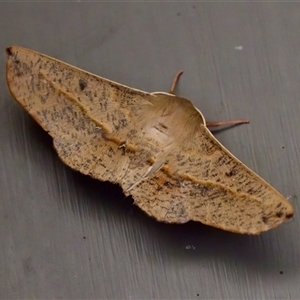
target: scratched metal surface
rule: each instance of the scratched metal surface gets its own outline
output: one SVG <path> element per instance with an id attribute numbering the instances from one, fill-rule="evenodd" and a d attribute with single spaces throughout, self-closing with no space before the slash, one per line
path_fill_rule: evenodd
<path id="1" fill-rule="evenodd" d="M 0 11 L 1 44 L 0 152 L 0 298 L 61 299 L 249 299 L 298 299 L 300 294 L 299 171 L 300 53 L 300 3 L 120 3 L 2 3 Z M 244 236 L 228 233 L 199 224 L 169 225 L 156 222 L 131 205 L 132 199 L 125 199 L 120 189 L 112 184 L 98 182 L 71 170 L 61 163 L 52 147 L 51 140 L 12 99 L 6 87 L 4 67 L 5 59 L 4 48 L 12 44 L 26 46 L 118 82 L 147 91 L 168 91 L 174 73 L 182 68 L 185 72 L 178 87 L 178 94 L 192 100 L 210 121 L 249 117 L 251 124 L 219 132 L 215 135 L 227 148 L 290 199 L 296 210 L 296 218 L 276 229 L 258 236 Z"/>

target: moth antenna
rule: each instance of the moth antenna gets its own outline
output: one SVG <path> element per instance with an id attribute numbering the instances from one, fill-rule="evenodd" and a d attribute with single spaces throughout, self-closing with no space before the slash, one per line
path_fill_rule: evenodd
<path id="1" fill-rule="evenodd" d="M 179 70 L 181 71 L 178 71 L 173 80 L 170 91 L 170 94 L 175 94 L 174 91 L 181 75 L 183 74 L 183 70 Z"/>
<path id="2" fill-rule="evenodd" d="M 207 122 L 206 125 L 208 127 L 217 127 L 231 125 L 248 124 L 250 123 L 250 120 L 246 119 L 242 119 L 240 120 L 232 120 L 228 121 L 212 122 Z"/>

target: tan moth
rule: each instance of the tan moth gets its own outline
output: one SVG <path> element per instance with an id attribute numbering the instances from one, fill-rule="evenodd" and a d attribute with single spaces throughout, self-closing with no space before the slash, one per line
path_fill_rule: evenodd
<path id="1" fill-rule="evenodd" d="M 293 216 L 293 207 L 282 195 L 237 159 L 216 140 L 209 130 L 202 114 L 190 101 L 176 96 L 170 93 L 150 93 L 131 88 L 92 74 L 45 55 L 17 46 L 7 47 L 7 82 L 11 93 L 20 105 L 52 136 L 55 149 L 62 161 L 73 169 L 97 179 L 119 184 L 122 188 L 126 196 L 131 195 L 135 204 L 149 215 L 160 221 L 171 223 L 184 223 L 192 220 L 229 231 L 248 234 L 257 234 L 276 227 Z"/>

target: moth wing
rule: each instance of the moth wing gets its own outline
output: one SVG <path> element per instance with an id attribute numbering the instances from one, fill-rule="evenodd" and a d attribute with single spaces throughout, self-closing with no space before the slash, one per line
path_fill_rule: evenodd
<path id="1" fill-rule="evenodd" d="M 277 226 L 293 215 L 293 208 L 280 194 L 228 152 L 211 134 L 204 125 L 199 124 L 199 130 L 182 145 L 177 145 L 168 153 L 163 166 L 161 157 L 157 164 L 150 159 L 161 147 L 157 144 L 150 145 L 147 139 L 140 139 L 138 133 L 152 117 L 147 112 L 153 105 L 150 94 L 121 85 L 84 71 L 49 57 L 24 48 L 14 46 L 7 49 L 8 56 L 7 67 L 7 83 L 12 94 L 19 103 L 54 139 L 54 145 L 61 159 L 72 168 L 103 181 L 107 180 L 121 184 L 126 194 L 130 194 L 135 198 L 135 203 L 150 215 L 161 221 L 177 223 L 182 223 L 193 220 L 234 232 L 255 234 Z M 124 137 L 134 142 L 130 145 L 121 144 Z M 137 128 L 133 120 L 141 124 L 141 128 Z"/>
<path id="2" fill-rule="evenodd" d="M 6 67 L 7 71 L 6 76 L 8 85 L 11 93 L 20 105 L 38 122 L 40 126 L 54 138 L 54 145 L 61 159 L 68 165 L 74 169 L 103 181 L 119 182 L 126 174 L 131 158 L 123 152 L 120 146 L 124 132 L 133 127 L 132 120 L 146 106 L 151 104 L 146 100 L 148 93 L 124 86 L 84 71 L 42 54 L 17 46 L 12 46 L 7 49 L 8 58 Z M 140 168 L 148 168 L 147 165 Z"/>
<path id="3" fill-rule="evenodd" d="M 237 159 L 223 146 L 217 141 L 205 126 L 201 123 L 193 138 L 186 142 L 182 148 L 171 152 L 167 159 L 168 163 L 147 180 L 142 182 L 131 191 L 136 204 L 149 214 L 161 221 L 172 223 L 183 223 L 190 220 L 197 221 L 226 230 L 239 233 L 256 234 L 274 228 L 293 216 L 293 209 L 290 203 L 272 187 Z"/>
<path id="4" fill-rule="evenodd" d="M 52 101 L 50 89 L 55 90 L 57 94 L 61 95 L 76 103 L 93 120 L 107 133 L 115 133 L 123 128 L 127 127 L 133 116 L 138 115 L 140 110 L 150 103 L 146 99 L 150 94 L 106 79 L 75 67 L 61 61 L 45 55 L 19 46 L 12 46 L 7 49 L 8 58 L 7 65 L 7 81 L 10 89 L 13 95 L 20 104 L 39 122 L 39 118 L 36 117 L 35 108 L 39 108 L 51 105 Z"/>

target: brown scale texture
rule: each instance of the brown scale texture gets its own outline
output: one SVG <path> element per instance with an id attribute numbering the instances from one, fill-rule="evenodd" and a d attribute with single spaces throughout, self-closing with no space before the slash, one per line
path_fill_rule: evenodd
<path id="1" fill-rule="evenodd" d="M 117 183 L 123 188 L 125 195 L 132 195 L 135 204 L 151 216 L 160 221 L 171 223 L 182 223 L 193 220 L 233 232 L 255 234 L 274 228 L 293 216 L 293 209 L 289 202 L 273 188 L 225 149 L 212 135 L 206 127 L 202 116 L 189 100 L 162 93 L 152 94 L 127 87 L 84 71 L 52 58 L 18 46 L 7 48 L 7 83 L 12 94 L 18 102 L 54 139 L 54 146 L 60 158 L 72 168 L 100 180 Z"/>

